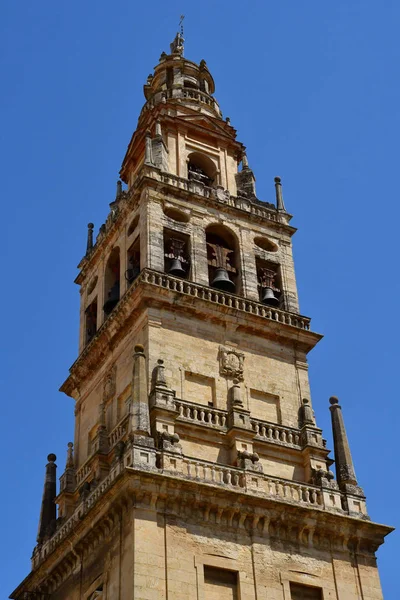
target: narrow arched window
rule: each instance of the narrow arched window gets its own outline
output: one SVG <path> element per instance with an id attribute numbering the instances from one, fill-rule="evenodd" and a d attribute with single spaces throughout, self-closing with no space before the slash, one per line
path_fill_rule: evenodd
<path id="1" fill-rule="evenodd" d="M 256 259 L 256 263 L 259 297 L 261 302 L 266 305 L 280 307 L 282 303 L 282 286 L 280 268 L 279 264 L 261 259 L 257 257 Z"/>
<path id="2" fill-rule="evenodd" d="M 240 293 L 239 267 L 240 263 L 239 249 L 236 236 L 227 228 L 221 225 L 216 224 L 207 227 L 206 232 L 207 254 L 209 285 L 214 288 L 233 293 Z"/>
<path id="3" fill-rule="evenodd" d="M 86 309 L 85 312 L 85 343 L 89 343 L 96 333 L 97 329 L 97 296 Z"/>
<path id="4" fill-rule="evenodd" d="M 106 265 L 104 281 L 104 304 L 103 309 L 106 316 L 110 314 L 120 299 L 120 255 L 119 248 L 114 248 L 111 253 Z"/>
<path id="5" fill-rule="evenodd" d="M 129 248 L 127 252 L 127 263 L 128 267 L 125 273 L 125 277 L 129 287 L 140 273 L 140 240 L 139 235 Z"/>
<path id="6" fill-rule="evenodd" d="M 188 179 L 196 181 L 201 183 L 208 187 L 212 187 L 218 183 L 217 178 L 217 167 L 213 160 L 204 154 L 198 152 L 194 152 L 188 155 Z"/>

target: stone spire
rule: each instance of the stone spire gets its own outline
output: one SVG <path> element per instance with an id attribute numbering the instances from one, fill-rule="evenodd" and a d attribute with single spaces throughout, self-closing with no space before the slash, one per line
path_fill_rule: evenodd
<path id="1" fill-rule="evenodd" d="M 55 528 L 56 518 L 56 506 L 55 501 L 56 495 L 56 471 L 57 467 L 55 463 L 56 458 L 56 454 L 49 454 L 47 458 L 49 462 L 47 463 L 46 468 L 45 480 L 43 492 L 37 540 L 39 543 L 43 542 L 46 537 L 52 534 Z"/>
<path id="2" fill-rule="evenodd" d="M 132 393 L 132 397 L 130 413 L 130 430 L 132 435 L 146 436 L 150 436 L 150 427 L 149 408 L 147 383 L 146 360 L 143 345 L 136 345 L 134 349 L 133 362 Z"/>
<path id="3" fill-rule="evenodd" d="M 281 178 L 279 177 L 275 177 L 274 179 L 275 183 L 276 199 L 276 207 L 278 211 L 286 212 L 284 211 L 286 211 L 283 199 L 282 190 Z"/>
<path id="4" fill-rule="evenodd" d="M 351 453 L 345 428 L 342 411 L 337 397 L 332 396 L 329 401 L 331 405 L 330 407 L 332 424 L 332 428 L 334 444 L 334 449 L 336 468 L 336 476 L 339 486 L 343 491 L 352 493 L 361 491 L 358 485 L 354 469 Z"/>
<path id="5" fill-rule="evenodd" d="M 86 254 L 89 254 L 91 251 L 93 247 L 93 233 L 94 225 L 93 223 L 89 223 L 87 227 L 88 227 L 87 239 L 87 243 Z"/>

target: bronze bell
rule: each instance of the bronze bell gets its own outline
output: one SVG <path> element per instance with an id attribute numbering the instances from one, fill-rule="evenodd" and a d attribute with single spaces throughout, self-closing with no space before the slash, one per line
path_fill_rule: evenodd
<path id="1" fill-rule="evenodd" d="M 108 293 L 108 297 L 103 307 L 103 309 L 106 315 L 109 315 L 112 311 L 119 301 L 120 297 L 120 286 L 119 281 L 116 281 Z"/>
<path id="2" fill-rule="evenodd" d="M 182 268 L 182 263 L 180 259 L 178 258 L 172 258 L 170 267 L 168 271 L 168 274 L 178 277 L 185 277 L 186 273 L 183 267 Z"/>
<path id="3" fill-rule="evenodd" d="M 212 287 L 219 289 L 223 291 L 234 293 L 235 291 L 235 285 L 233 281 L 229 277 L 228 273 L 226 269 L 222 267 L 217 267 L 216 269 L 215 276 L 211 284 Z"/>
<path id="4" fill-rule="evenodd" d="M 277 306 L 279 305 L 279 301 L 275 296 L 273 291 L 271 287 L 264 287 L 262 292 L 262 298 L 261 300 L 263 304 L 271 306 Z"/>

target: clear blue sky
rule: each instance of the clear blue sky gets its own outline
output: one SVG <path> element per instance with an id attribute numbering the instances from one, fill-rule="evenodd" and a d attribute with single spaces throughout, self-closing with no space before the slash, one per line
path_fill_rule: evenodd
<path id="1" fill-rule="evenodd" d="M 0 497 L 2 521 L 0 598 L 5 598 L 29 571 L 29 558 L 35 542 L 47 453 L 56 452 L 60 475 L 65 465 L 66 443 L 73 438 L 73 401 L 57 391 L 77 355 L 79 292 L 73 281 L 85 246 L 86 224 L 91 221 L 100 226 L 114 197 L 119 168 L 143 102 L 142 85 L 176 32 L 180 13 L 185 13 L 186 57 L 198 61 L 204 57 L 216 81 L 216 96 L 224 113 L 238 130 L 238 137 L 247 147 L 250 164 L 256 173 L 258 197 L 271 202 L 274 197 L 273 176 L 281 175 L 287 209 L 294 214 L 296 267 L 302 313 L 312 317 L 313 328 L 326 336 L 310 356 L 312 395 L 317 418 L 332 448 L 328 399 L 334 393 L 341 399 L 359 482 L 365 489 L 372 519 L 398 526 L 399 469 L 394 454 L 399 435 L 398 373 L 399 369 L 399 282 L 398 275 L 400 50 L 399 39 L 400 4 L 396 0 L 339 0 L 328 2 L 319 0 L 166 2 L 96 1 L 3 0 L 0 9 L 1 82 L 0 109 L 1 120 L 2 254 L 3 277 L 2 310 L 2 493 Z M 399 536 L 395 531 L 379 551 L 378 559 L 386 600 L 398 599 Z"/>

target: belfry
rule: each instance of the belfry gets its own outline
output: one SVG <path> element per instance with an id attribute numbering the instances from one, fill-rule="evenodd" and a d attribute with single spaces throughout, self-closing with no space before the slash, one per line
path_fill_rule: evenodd
<path id="1" fill-rule="evenodd" d="M 267 203 L 257 198 L 254 173 L 229 118 L 224 119 L 214 94 L 215 83 L 204 59 L 198 65 L 183 56 L 183 34 L 177 34 L 168 54 L 164 53 L 144 86 L 145 103 L 122 163 L 115 199 L 111 202 L 109 215 L 94 238 L 94 224 L 88 226 L 87 246 L 76 281 L 81 293 L 79 354 L 60 390 L 75 400 L 75 442 L 68 442 L 66 462 L 57 487 L 55 454 L 48 455 L 37 542 L 32 555 L 32 571 L 10 596 L 16 600 L 163 600 L 377 600 L 382 598 L 375 553 L 392 528 L 370 521 L 363 490 L 356 478 L 339 399 L 330 398 L 335 462 L 331 457 L 312 409 L 306 357 L 322 337 L 311 328 L 310 319 L 300 314 L 293 261 L 291 216 L 284 205 L 281 179 L 277 176 Z"/>

